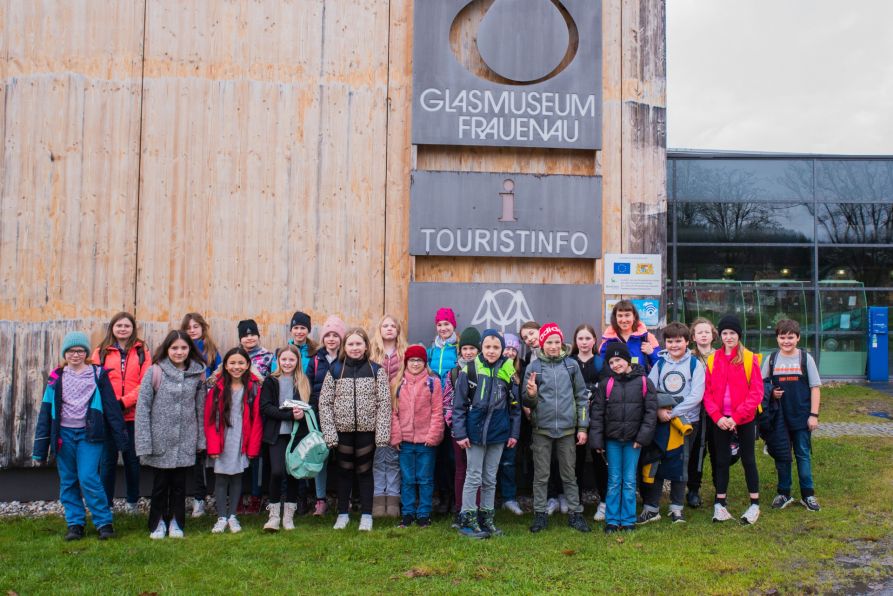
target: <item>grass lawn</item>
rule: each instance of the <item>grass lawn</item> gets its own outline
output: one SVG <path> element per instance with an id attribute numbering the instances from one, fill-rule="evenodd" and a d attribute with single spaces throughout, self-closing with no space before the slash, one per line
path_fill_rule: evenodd
<path id="1" fill-rule="evenodd" d="M 344 533 L 331 530 L 332 519 L 299 518 L 296 532 L 263 535 L 260 516 L 244 516 L 242 534 L 210 535 L 211 518 L 189 523 L 185 541 L 149 541 L 144 517 L 116 519 L 120 539 L 101 544 L 92 532 L 81 543 L 63 543 L 64 522 L 56 517 L 0 521 L 0 590 L 24 594 L 69 592 L 84 593 L 371 593 L 512 592 L 715 593 L 827 591 L 841 582 L 891 573 L 879 565 L 846 570 L 834 556 L 855 553 L 861 543 L 891 549 L 893 533 L 893 439 L 815 439 L 814 470 L 822 512 L 810 513 L 798 505 L 776 512 L 769 508 L 775 485 L 774 466 L 768 456 L 758 455 L 763 489 L 763 513 L 756 527 L 743 527 L 731 522 L 718 526 L 711 523 L 709 509 L 686 510 L 689 523 L 673 527 L 665 519 L 620 537 L 603 535 L 600 526 L 585 536 L 567 528 L 563 516 L 555 515 L 548 530 L 535 536 L 527 531 L 531 515 L 518 518 L 501 512 L 498 519 L 507 536 L 476 542 L 458 536 L 443 519 L 427 530 L 392 528 L 393 522 L 378 521 L 370 535 L 358 534 L 356 518 Z M 746 506 L 742 468 L 735 466 L 732 475 L 730 510 L 739 516 Z M 850 389 L 826 391 L 826 404 L 860 400 Z M 835 420 L 827 407 L 823 409 L 822 422 Z"/>

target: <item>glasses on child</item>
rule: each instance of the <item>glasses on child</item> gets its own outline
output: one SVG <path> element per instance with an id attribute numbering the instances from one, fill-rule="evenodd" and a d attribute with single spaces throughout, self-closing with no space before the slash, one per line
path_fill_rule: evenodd
<path id="1" fill-rule="evenodd" d="M 66 353 L 70 355 L 82 355 L 80 356 L 86 355 L 86 350 L 80 349 L 71 349 L 66 352 Z"/>
<path id="2" fill-rule="evenodd" d="M 417 364 L 426 362 L 423 359 L 419 358 L 410 358 L 408 361 L 408 363 L 413 363 Z"/>

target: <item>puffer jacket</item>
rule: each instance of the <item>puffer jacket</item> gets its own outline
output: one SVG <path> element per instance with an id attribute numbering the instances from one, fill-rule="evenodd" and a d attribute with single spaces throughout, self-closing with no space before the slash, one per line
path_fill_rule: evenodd
<path id="1" fill-rule="evenodd" d="M 187 370 L 179 370 L 166 358 L 152 366 L 159 368 L 159 385 L 157 391 L 153 386 L 153 368 L 149 370 L 142 380 L 135 418 L 135 450 L 143 465 L 166 469 L 194 466 L 196 453 L 206 448 L 203 423 L 205 398 L 205 365 L 193 360 L 188 361 Z"/>
<path id="2" fill-rule="evenodd" d="M 252 366 L 260 376 L 261 380 L 265 378 L 270 374 L 272 364 L 274 357 L 273 353 L 260 346 L 258 346 L 249 352 Z"/>
<path id="3" fill-rule="evenodd" d="M 528 366 L 520 388 L 522 405 L 531 409 L 531 424 L 535 433 L 557 438 L 580 432 L 587 432 L 589 425 L 588 413 L 590 397 L 578 363 L 563 349 L 558 357 L 551 357 L 543 355 Z M 533 373 L 536 373 L 536 395 L 530 396 L 527 392 L 527 383 Z"/>
<path id="4" fill-rule="evenodd" d="M 519 439 L 521 411 L 513 379 L 515 372 L 513 362 L 503 357 L 491 365 L 480 354 L 469 366 L 474 366 L 477 380 L 476 386 L 471 386 L 467 372 L 463 371 L 458 374 L 453 401 L 453 436 L 458 442 L 467 438 L 474 444 L 485 445 L 504 443 L 510 438 Z"/>
<path id="5" fill-rule="evenodd" d="M 319 399 L 319 422 L 327 445 L 332 449 L 338 444 L 338 432 L 374 432 L 376 446 L 383 447 L 389 445 L 391 428 L 391 397 L 386 373 L 383 368 L 365 358 L 358 360 L 346 358 L 337 379 L 330 370 L 326 376 Z"/>
<path id="6" fill-rule="evenodd" d="M 717 350 L 708 361 L 703 402 L 706 411 L 715 424 L 724 416 L 722 411 L 726 388 L 728 385 L 731 399 L 731 416 L 737 425 L 745 424 L 754 420 L 764 395 L 764 385 L 762 377 L 759 356 L 748 351 L 744 354 L 753 360 L 749 381 L 743 363 L 735 366 L 731 362 L 737 354 L 738 347 L 734 348 L 728 356 L 723 349 Z M 712 367 L 708 364 L 712 359 Z"/>
<path id="7" fill-rule="evenodd" d="M 135 409 L 142 379 L 152 363 L 151 354 L 141 341 L 137 341 L 132 345 L 123 361 L 124 367 L 122 372 L 122 352 L 117 346 L 109 346 L 101 356 L 98 347 L 92 354 L 91 361 L 105 369 L 123 413 L 124 421 L 133 421 L 135 417 Z M 140 355 L 142 355 L 142 365 L 140 365 Z"/>
<path id="8" fill-rule="evenodd" d="M 439 376 L 442 385 L 446 383 L 446 378 L 450 370 L 456 366 L 459 356 L 457 340 L 455 334 L 451 340 L 439 346 L 439 338 L 434 340 L 427 350 L 428 360 L 428 364 L 432 371 Z"/>
<path id="9" fill-rule="evenodd" d="M 330 363 L 327 358 L 325 348 L 322 348 L 311 358 L 308 369 L 307 375 L 311 385 L 312 390 L 309 403 L 318 414 L 318 408 L 319 398 L 327 373 L 331 372 L 336 378 L 340 376 L 342 363 L 339 359 L 335 359 Z"/>
<path id="10" fill-rule="evenodd" d="M 397 410 L 392 413 L 391 444 L 396 447 L 402 442 L 420 444 L 437 445 L 442 441 L 444 432 L 444 418 L 442 412 L 442 393 L 439 379 L 424 372 L 418 376 L 406 372 L 396 396 Z"/>
<path id="11" fill-rule="evenodd" d="M 260 453 L 262 430 L 259 393 L 260 389 L 260 380 L 252 376 L 244 387 L 241 404 L 232 404 L 232 407 L 242 407 L 241 452 L 250 458 L 257 457 Z M 228 428 L 224 413 L 225 405 L 222 398 L 224 387 L 223 375 L 207 393 L 204 410 L 204 429 L 208 456 L 220 455 L 223 451 Z"/>
<path id="12" fill-rule="evenodd" d="M 591 414 L 589 441 L 590 446 L 595 449 L 605 449 L 606 440 L 638 442 L 643 447 L 649 445 L 653 438 L 657 422 L 657 396 L 655 387 L 645 376 L 643 368 L 639 365 L 633 365 L 631 372 L 618 375 L 612 371 L 609 377 L 599 384 L 599 389 L 591 405 Z M 612 385 L 610 396 L 607 395 L 608 385 Z M 612 384 L 607 381 L 610 377 L 614 379 Z M 643 380 L 645 392 L 643 396 Z"/>
<path id="13" fill-rule="evenodd" d="M 402 356 L 395 350 L 390 356 L 384 355 L 379 363 L 385 370 L 387 374 L 389 383 L 392 383 L 400 370 L 402 363 Z"/>
<path id="14" fill-rule="evenodd" d="M 646 326 L 640 321 L 638 325 L 633 331 L 625 343 L 633 359 L 633 364 L 639 364 L 648 372 L 657 361 L 659 348 L 659 343 L 653 334 L 649 333 Z M 608 326 L 603 333 L 599 347 L 599 355 L 604 359 L 608 345 L 613 342 L 621 342 L 623 341 L 617 334 L 612 326 Z M 650 355 L 645 355 L 641 348 L 644 343 L 648 343 L 652 346 L 653 350 Z M 605 365 L 605 369 L 609 368 Z"/>

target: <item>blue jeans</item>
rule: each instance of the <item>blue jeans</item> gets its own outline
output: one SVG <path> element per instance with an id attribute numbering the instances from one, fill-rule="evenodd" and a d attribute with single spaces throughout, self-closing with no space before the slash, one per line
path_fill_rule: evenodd
<path id="1" fill-rule="evenodd" d="M 606 446 L 606 452 L 608 463 L 608 479 L 606 505 L 606 524 L 620 526 L 634 526 L 636 522 L 636 479 L 637 465 L 641 449 L 633 448 L 633 441 L 619 441 L 608 439 Z"/>
<path id="2" fill-rule="evenodd" d="M 112 516 L 99 473 L 105 443 L 95 443 L 86 441 L 86 430 L 60 427 L 60 435 L 62 443 L 56 457 L 57 469 L 60 479 L 60 500 L 64 508 L 66 524 L 85 526 L 86 515 L 84 501 L 90 510 L 93 522 L 96 528 L 112 523 Z"/>
<path id="3" fill-rule="evenodd" d="M 501 494 L 503 501 L 516 501 L 517 489 L 515 460 L 516 460 L 517 447 L 509 448 L 506 447 L 503 451 L 499 467 L 498 481 L 500 486 Z"/>
<path id="4" fill-rule="evenodd" d="M 128 503 L 137 503 L 140 496 L 139 486 L 140 476 L 140 465 L 139 460 L 135 453 L 134 441 L 135 426 L 134 421 L 125 422 L 128 434 L 128 449 L 121 451 L 125 477 L 126 499 Z M 112 504 L 115 492 L 118 454 L 117 446 L 112 438 L 108 438 L 105 444 L 101 466 L 101 476 L 108 503 Z"/>
<path id="5" fill-rule="evenodd" d="M 814 495 L 814 485 L 811 467 L 811 431 L 805 430 L 790 431 L 790 438 L 796 461 L 801 495 L 805 498 Z M 791 468 L 792 462 L 788 461 L 776 461 L 776 468 L 778 476 L 778 483 L 777 492 L 781 494 L 790 495 L 792 484 L 792 472 Z"/>
<path id="6" fill-rule="evenodd" d="M 432 508 L 434 481 L 434 468 L 436 448 L 414 443 L 402 442 L 400 446 L 399 457 L 399 463 L 401 475 L 401 507 L 403 515 L 412 515 L 418 517 L 430 517 Z"/>

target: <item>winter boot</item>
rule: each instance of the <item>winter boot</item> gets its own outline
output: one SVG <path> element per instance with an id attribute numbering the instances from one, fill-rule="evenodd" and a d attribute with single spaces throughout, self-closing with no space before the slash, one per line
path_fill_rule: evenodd
<path id="1" fill-rule="evenodd" d="M 486 532 L 482 531 L 478 523 L 477 516 L 477 511 L 464 511 L 460 513 L 460 525 L 459 532 L 464 536 L 475 539 L 480 539 L 489 538 L 490 535 Z"/>
<path id="2" fill-rule="evenodd" d="M 385 514 L 387 517 L 398 518 L 401 516 L 401 500 L 399 496 L 385 496 L 385 504 L 386 510 Z"/>
<path id="3" fill-rule="evenodd" d="M 482 510 L 481 521 L 481 529 L 486 532 L 491 536 L 500 536 L 504 533 L 496 527 L 494 521 L 495 512 L 491 509 L 487 510 Z"/>
<path id="4" fill-rule="evenodd" d="M 533 533 L 537 533 L 547 528 L 548 524 L 548 514 L 545 512 L 535 512 L 533 524 L 530 527 L 530 531 Z"/>
<path id="5" fill-rule="evenodd" d="M 267 532 L 277 532 L 280 528 L 281 517 L 280 516 L 280 503 L 276 502 L 277 503 L 269 503 L 267 507 L 269 514 L 269 518 L 263 527 L 263 530 Z"/>
<path id="6" fill-rule="evenodd" d="M 389 498 L 383 495 L 378 495 L 373 497 L 373 503 L 372 512 L 373 518 L 381 518 L 387 516 L 387 500 Z"/>
<path id="7" fill-rule="evenodd" d="M 295 530 L 294 521 L 294 516 L 297 509 L 297 503 L 285 503 L 283 508 L 282 521 L 282 528 L 287 531 Z"/>

